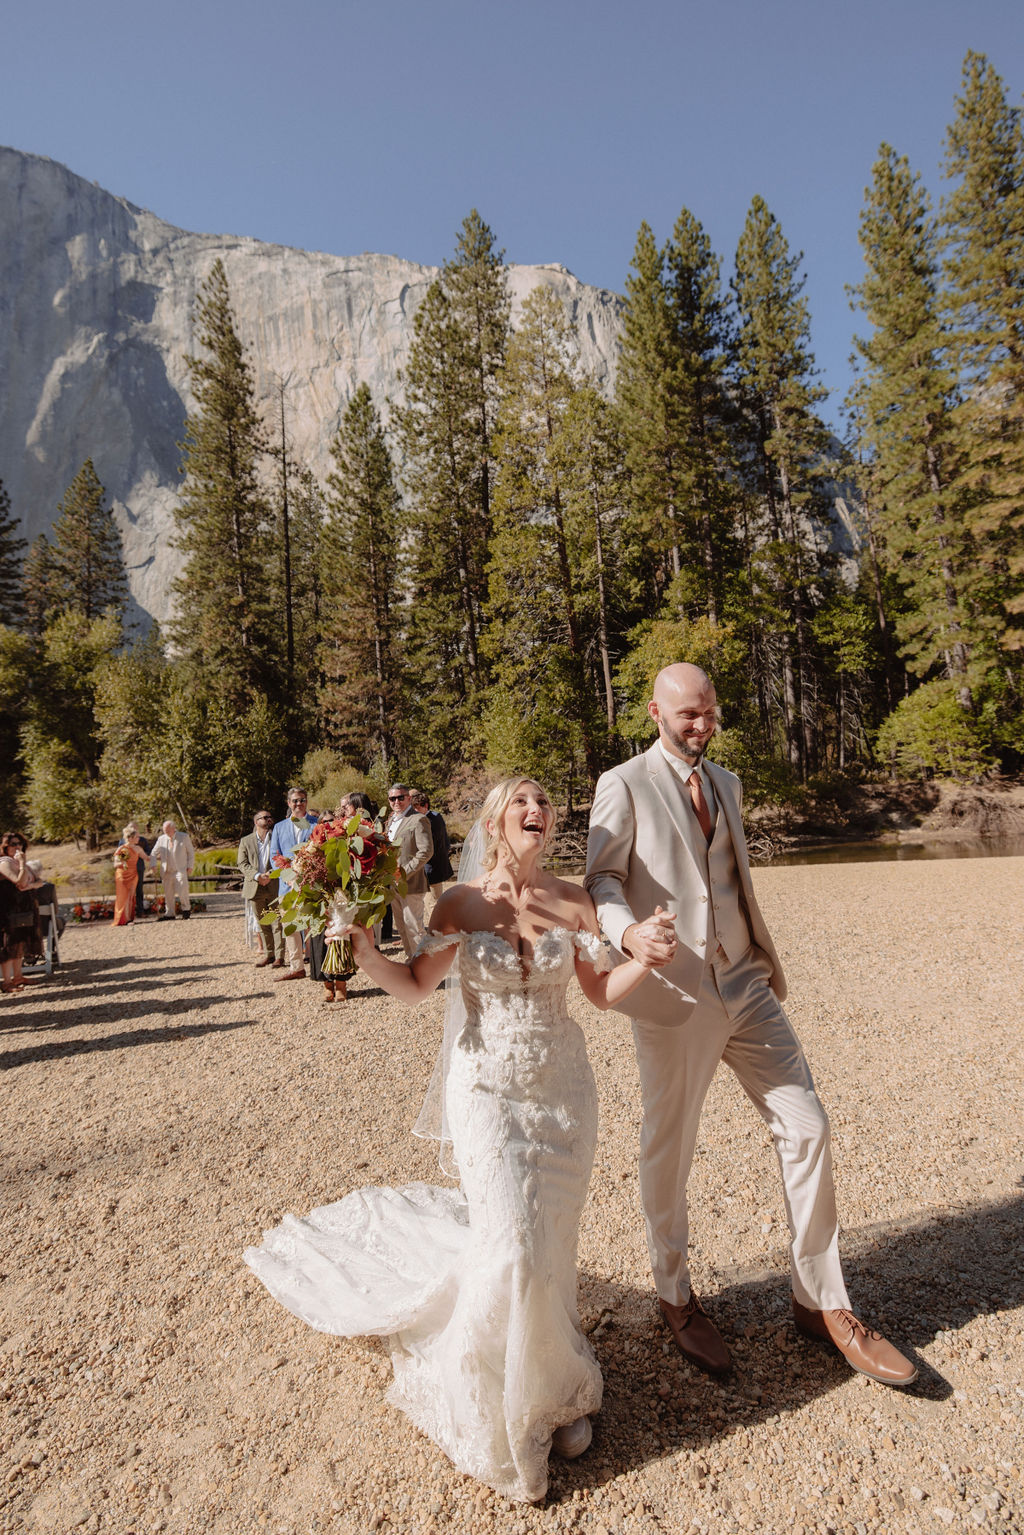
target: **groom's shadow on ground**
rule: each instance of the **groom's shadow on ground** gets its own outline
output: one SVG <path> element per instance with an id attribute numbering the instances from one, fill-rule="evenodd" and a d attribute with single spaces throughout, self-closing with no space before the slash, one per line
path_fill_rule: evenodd
<path id="1" fill-rule="evenodd" d="M 580 1286 L 580 1310 L 605 1376 L 604 1405 L 595 1425 L 593 1449 L 576 1462 L 564 1462 L 552 1455 L 549 1503 L 570 1499 L 574 1490 L 601 1486 L 623 1473 L 677 1451 L 695 1452 L 737 1428 L 799 1409 L 850 1379 L 850 1369 L 833 1349 L 802 1337 L 791 1324 L 788 1274 L 727 1282 L 703 1297 L 733 1352 L 735 1367 L 731 1378 L 719 1382 L 684 1364 L 680 1372 L 672 1367 L 677 1355 L 657 1311 L 652 1292 L 583 1273 Z M 856 1311 L 909 1355 L 919 1367 L 919 1379 L 902 1394 L 938 1403 L 951 1397 L 953 1386 L 915 1353 L 940 1331 L 960 1329 L 978 1315 L 995 1314 L 1024 1304 L 1024 1274 L 1019 1261 L 1024 1245 L 1024 1195 L 902 1227 L 864 1228 L 844 1239 L 845 1267 Z"/>

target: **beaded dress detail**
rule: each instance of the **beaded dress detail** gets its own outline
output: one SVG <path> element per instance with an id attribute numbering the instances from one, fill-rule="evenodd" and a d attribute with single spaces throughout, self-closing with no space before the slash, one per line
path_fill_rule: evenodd
<path id="1" fill-rule="evenodd" d="M 609 968 L 603 945 L 592 935 L 555 927 L 540 935 L 529 962 L 491 931 L 425 936 L 417 952 L 457 945 L 466 1019 L 453 1045 L 447 1084 L 447 1114 L 462 1184 L 458 1190 L 418 1183 L 399 1188 L 365 1188 L 299 1219 L 290 1215 L 244 1258 L 278 1301 L 313 1327 L 338 1335 L 386 1335 L 395 1372 L 388 1397 L 464 1471 L 514 1500 L 533 1501 L 545 1494 L 551 1432 L 600 1407 L 603 1386 L 595 1356 L 580 1328 L 576 1303 L 577 1236 L 592 1165 L 597 1127 L 596 1090 L 581 1029 L 567 1013 L 566 995 L 577 949 L 599 972 Z"/>

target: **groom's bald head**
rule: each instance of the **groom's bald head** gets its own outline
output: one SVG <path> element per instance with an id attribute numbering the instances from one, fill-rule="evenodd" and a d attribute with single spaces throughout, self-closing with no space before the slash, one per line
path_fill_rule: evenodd
<path id="1" fill-rule="evenodd" d="M 680 694 L 699 690 L 714 689 L 711 679 L 703 669 L 691 663 L 675 663 L 665 667 L 658 673 L 654 683 L 653 700 L 667 702 Z"/>
<path id="2" fill-rule="evenodd" d="M 657 725 L 660 737 L 667 750 L 691 764 L 699 763 L 708 742 L 717 727 L 717 698 L 714 686 L 704 669 L 690 663 L 676 663 L 662 669 L 656 676 L 652 699 L 648 705 L 648 712 Z"/>

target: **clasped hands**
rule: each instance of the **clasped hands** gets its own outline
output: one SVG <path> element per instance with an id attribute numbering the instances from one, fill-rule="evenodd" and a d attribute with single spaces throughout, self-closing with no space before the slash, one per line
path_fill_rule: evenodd
<path id="1" fill-rule="evenodd" d="M 658 906 L 653 915 L 641 922 L 630 925 L 623 934 L 621 945 L 624 952 L 650 968 L 660 968 L 671 962 L 676 952 L 677 940 L 674 927 L 675 915 Z"/>

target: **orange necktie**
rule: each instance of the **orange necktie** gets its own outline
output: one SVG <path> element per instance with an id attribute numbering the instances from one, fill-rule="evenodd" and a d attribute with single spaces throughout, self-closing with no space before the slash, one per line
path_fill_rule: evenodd
<path id="1" fill-rule="evenodd" d="M 700 772 L 694 769 L 689 776 L 688 782 L 690 791 L 692 805 L 706 841 L 710 842 L 712 835 L 712 825 L 708 805 L 703 790 Z"/>

